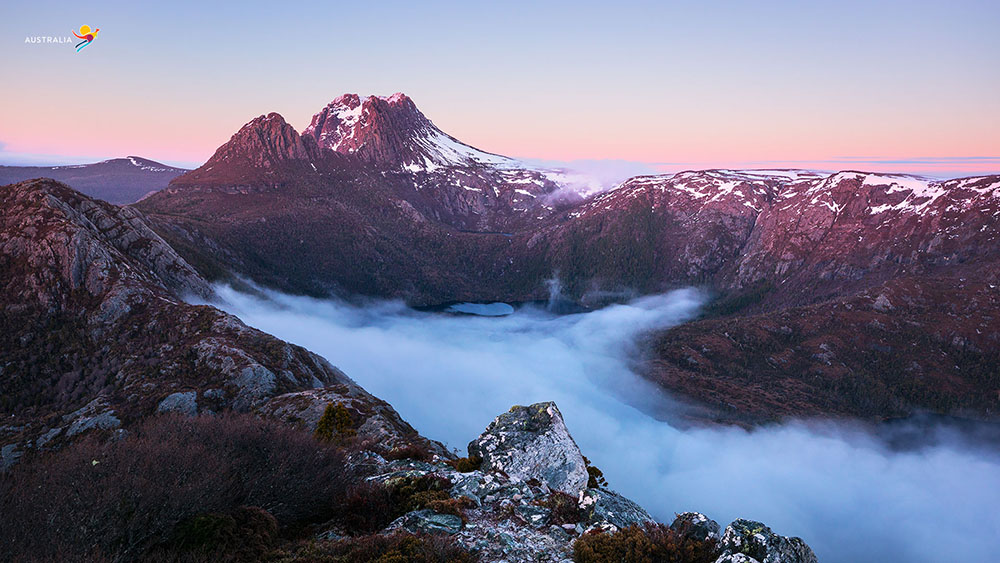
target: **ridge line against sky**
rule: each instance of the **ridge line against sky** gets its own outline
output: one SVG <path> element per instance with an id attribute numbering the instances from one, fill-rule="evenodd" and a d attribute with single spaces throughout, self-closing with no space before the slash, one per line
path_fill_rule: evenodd
<path id="1" fill-rule="evenodd" d="M 72 164 L 134 154 L 185 168 L 200 165 L 241 126 L 255 116 L 277 110 L 301 131 L 314 113 L 343 92 L 407 93 L 434 124 L 462 141 L 490 152 L 545 161 L 608 161 L 665 172 L 691 168 L 795 167 L 831 170 L 859 167 L 875 171 L 955 176 L 1000 172 L 1000 153 L 1000 33 L 1000 3 L 984 1 L 832 2 L 620 3 L 507 3 L 502 6 L 449 2 L 378 4 L 306 2 L 280 6 L 259 2 L 210 4 L 181 1 L 166 7 L 115 1 L 86 4 L 42 1 L 10 4 L 0 22 L 0 59 L 11 82 L 0 91 L 0 164 Z M 77 54 L 71 45 L 24 43 L 27 37 L 68 35 L 83 24 L 102 29 L 92 45 Z"/>

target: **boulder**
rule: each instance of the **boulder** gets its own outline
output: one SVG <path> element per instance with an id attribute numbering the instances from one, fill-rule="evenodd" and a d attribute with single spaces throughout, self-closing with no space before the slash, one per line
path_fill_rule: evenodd
<path id="1" fill-rule="evenodd" d="M 535 528 L 543 528 L 547 526 L 550 519 L 551 511 L 549 508 L 528 504 L 516 506 L 515 512 L 525 523 Z"/>
<path id="2" fill-rule="evenodd" d="M 636 503 L 612 491 L 592 488 L 580 492 L 578 504 L 583 513 L 583 524 L 604 529 L 624 528 L 633 525 L 643 525 L 655 521 L 643 508 Z"/>
<path id="3" fill-rule="evenodd" d="M 197 391 L 189 391 L 187 392 L 178 392 L 171 394 L 166 397 L 158 404 L 157 411 L 159 413 L 172 412 L 192 416 L 196 415 L 198 410 L 197 399 Z"/>
<path id="4" fill-rule="evenodd" d="M 720 527 L 718 523 L 697 512 L 686 512 L 677 515 L 674 521 L 670 526 L 672 530 L 684 536 L 695 540 L 702 541 L 713 539 L 717 541 L 720 539 Z"/>
<path id="5" fill-rule="evenodd" d="M 738 559 L 732 559 L 731 556 L 741 554 L 749 556 L 760 563 L 817 563 L 817 557 L 804 541 L 797 537 L 789 538 L 775 534 L 770 528 L 760 522 L 738 519 L 727 527 L 720 543 L 722 554 L 716 563 L 737 563 Z"/>
<path id="6" fill-rule="evenodd" d="M 0 448 L 0 472 L 5 471 L 12 466 L 21 458 L 24 453 L 17 448 L 18 444 L 7 444 Z"/>
<path id="7" fill-rule="evenodd" d="M 428 509 L 422 509 L 405 514 L 389 525 L 389 529 L 402 529 L 414 534 L 427 533 L 439 533 L 454 534 L 460 532 L 463 526 L 462 518 L 451 514 L 440 514 Z"/>
<path id="8" fill-rule="evenodd" d="M 501 471 L 515 479 L 523 480 L 536 479 L 551 489 L 561 491 L 575 496 L 585 489 L 588 481 L 588 474 L 583 456 L 567 429 L 560 412 L 552 401 L 526 406 L 517 406 L 496 418 L 481 436 L 468 445 L 469 455 L 482 458 L 482 471 Z"/>

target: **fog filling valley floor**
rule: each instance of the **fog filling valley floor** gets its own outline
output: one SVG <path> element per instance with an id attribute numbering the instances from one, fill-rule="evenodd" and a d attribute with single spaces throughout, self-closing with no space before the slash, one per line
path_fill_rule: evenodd
<path id="1" fill-rule="evenodd" d="M 749 432 L 734 427 L 680 430 L 649 414 L 684 408 L 631 371 L 629 362 L 640 354 L 634 340 L 646 330 L 673 326 L 694 316 L 703 299 L 695 290 L 681 290 L 591 312 L 559 316 L 527 306 L 507 316 L 487 317 L 418 312 L 397 303 L 382 302 L 364 306 L 265 292 L 267 300 L 220 287 L 221 306 L 248 324 L 319 353 L 375 395 L 391 403 L 419 432 L 464 453 L 466 444 L 481 433 L 495 416 L 515 405 L 554 400 L 583 453 L 606 474 L 610 487 L 639 502 L 659 520 L 669 523 L 676 512 L 700 510 L 724 526 L 737 517 L 766 521 L 778 534 L 803 537 L 824 563 L 860 561 L 987 561 L 1000 552 L 1000 452 L 983 447 L 973 447 L 954 440 L 905 452 L 891 451 L 855 425 L 798 421 Z"/>

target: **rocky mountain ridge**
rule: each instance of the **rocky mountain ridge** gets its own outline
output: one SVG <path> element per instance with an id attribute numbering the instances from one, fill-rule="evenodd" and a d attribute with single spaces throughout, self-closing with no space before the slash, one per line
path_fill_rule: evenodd
<path id="1" fill-rule="evenodd" d="M 449 498 L 466 500 L 468 506 L 461 515 L 442 514 L 426 509 L 408 513 L 390 524 L 388 529 L 401 529 L 414 533 L 447 533 L 484 561 L 531 561 L 544 556 L 544 560 L 563 562 L 588 560 L 582 545 L 602 536 L 645 526 L 660 526 L 642 507 L 588 477 L 588 463 L 570 435 L 555 403 L 516 406 L 496 418 L 481 436 L 469 443 L 469 457 L 481 464 L 476 468 L 457 468 L 449 464 L 408 460 L 381 464 L 370 480 L 381 483 L 434 479 L 443 483 Z M 800 538 L 781 537 L 759 522 L 736 520 L 721 535 L 719 525 L 698 512 L 679 513 L 669 528 L 681 537 L 709 543 L 714 563 L 814 563 L 818 559 Z M 336 532 L 324 532 L 319 537 L 329 537 Z"/>

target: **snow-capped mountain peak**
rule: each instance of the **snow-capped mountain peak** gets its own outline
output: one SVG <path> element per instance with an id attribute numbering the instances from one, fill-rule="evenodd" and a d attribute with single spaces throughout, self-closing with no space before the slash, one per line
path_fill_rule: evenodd
<path id="1" fill-rule="evenodd" d="M 524 168 L 524 164 L 517 160 L 480 150 L 463 143 L 442 131 L 423 115 L 409 97 L 401 92 L 388 96 L 369 96 L 363 98 L 356 94 L 344 94 L 334 100 L 313 117 L 303 134 L 314 138 L 320 147 L 342 153 L 355 155 L 367 161 L 391 168 L 402 169 L 412 172 L 433 172 L 442 167 L 488 166 L 506 168 Z"/>

